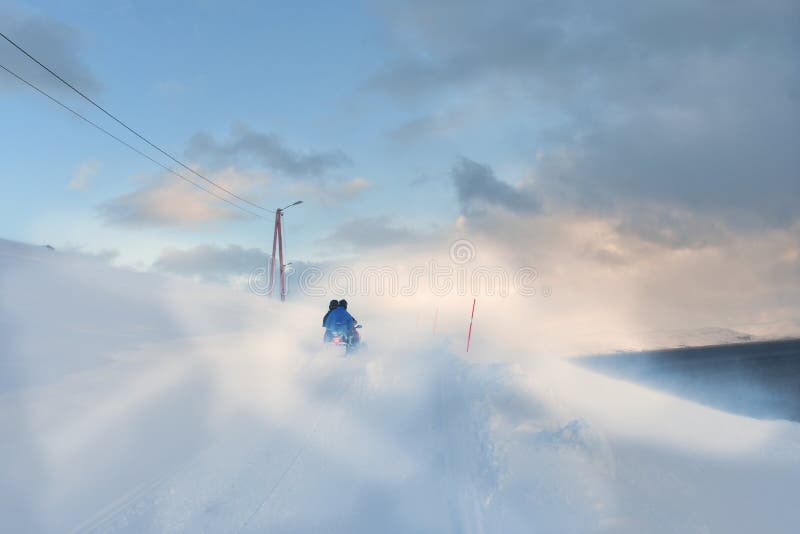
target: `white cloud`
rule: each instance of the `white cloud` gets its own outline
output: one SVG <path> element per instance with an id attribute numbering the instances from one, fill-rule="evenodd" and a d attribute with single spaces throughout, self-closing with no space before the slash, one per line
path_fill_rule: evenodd
<path id="1" fill-rule="evenodd" d="M 346 197 L 351 198 L 368 189 L 372 187 L 372 183 L 366 179 L 362 177 L 357 177 L 349 181 L 348 181 L 343 185 L 342 190 Z"/>
<path id="2" fill-rule="evenodd" d="M 83 163 L 75 170 L 72 180 L 69 183 L 67 187 L 70 189 L 78 190 L 82 191 L 87 189 L 90 184 L 90 179 L 96 175 L 102 167 L 101 161 L 91 160 Z"/>
<path id="3" fill-rule="evenodd" d="M 107 223 L 114 225 L 131 226 L 188 226 L 216 221 L 236 219 L 247 215 L 211 195 L 172 175 L 166 174 L 160 176 L 152 182 L 134 191 L 112 199 L 99 206 L 101 214 Z M 255 187 L 269 182 L 269 177 L 265 173 L 244 171 L 229 167 L 208 177 L 222 186 L 241 195 L 252 194 Z M 204 182 L 199 182 L 205 187 L 213 190 L 218 195 L 236 200 L 223 192 Z"/>

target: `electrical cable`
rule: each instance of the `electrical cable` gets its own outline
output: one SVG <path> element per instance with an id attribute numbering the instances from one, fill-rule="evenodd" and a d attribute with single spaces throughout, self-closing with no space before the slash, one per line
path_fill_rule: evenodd
<path id="1" fill-rule="evenodd" d="M 266 219 L 261 215 L 245 208 L 226 198 L 219 195 L 182 175 L 173 169 L 155 159 L 86 117 L 77 111 L 73 109 L 7 67 L 0 63 L 0 68 L 18 80 L 25 84 L 82 120 L 104 133 L 113 139 L 159 166 L 170 173 L 193 185 L 197 188 L 225 202 L 250 215 L 263 219 Z"/>
<path id="2" fill-rule="evenodd" d="M 0 36 L 22 53 L 61 82 L 130 132 L 163 155 L 201 179 L 243 202 L 261 210 L 274 213 L 274 210 L 263 207 L 240 196 L 201 174 L 184 163 L 165 150 L 155 144 L 110 112 L 40 61 L 26 50 L 2 32 L 0 32 Z"/>

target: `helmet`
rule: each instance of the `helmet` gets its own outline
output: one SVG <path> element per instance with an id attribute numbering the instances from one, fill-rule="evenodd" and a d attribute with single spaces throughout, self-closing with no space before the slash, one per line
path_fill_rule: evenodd
<path id="1" fill-rule="evenodd" d="M 339 302 L 336 300 L 334 299 L 330 301 L 329 306 L 329 310 L 332 310 L 339 306 Z"/>
<path id="2" fill-rule="evenodd" d="M 338 303 L 339 306 L 345 308 L 343 309 L 347 309 L 347 305 L 348 305 L 347 301 L 345 299 L 341 299 Z"/>

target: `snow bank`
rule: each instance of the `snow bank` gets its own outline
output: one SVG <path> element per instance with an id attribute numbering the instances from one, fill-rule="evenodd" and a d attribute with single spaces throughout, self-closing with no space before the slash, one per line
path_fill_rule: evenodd
<path id="1" fill-rule="evenodd" d="M 0 330 L 2 338 L 0 397 L 0 473 L 0 516 L 5 530 L 17 532 L 162 532 L 167 531 L 258 532 L 683 532 L 792 531 L 800 518 L 794 501 L 800 477 L 800 430 L 795 423 L 759 421 L 714 410 L 670 395 L 599 375 L 531 349 L 531 339 L 507 335 L 514 327 L 522 333 L 523 320 L 485 314 L 469 360 L 463 358 L 462 326 L 444 316 L 439 333 L 417 326 L 414 313 L 398 313 L 407 304 L 365 299 L 354 312 L 363 323 L 369 350 L 346 360 L 319 348 L 324 301 L 279 304 L 221 288 L 110 268 L 95 259 L 2 241 L 0 245 Z"/>

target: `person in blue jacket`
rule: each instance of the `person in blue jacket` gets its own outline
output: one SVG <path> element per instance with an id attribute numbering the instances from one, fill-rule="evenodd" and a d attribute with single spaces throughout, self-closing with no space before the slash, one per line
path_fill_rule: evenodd
<path id="1" fill-rule="evenodd" d="M 355 327 L 359 321 L 353 317 L 352 321 L 353 323 L 353 328 L 350 332 L 352 339 L 352 344 L 356 345 L 360 343 L 360 336 L 359 332 Z M 338 307 L 343 307 L 347 311 L 348 304 L 345 299 L 341 299 L 338 303 Z"/>
<path id="2" fill-rule="evenodd" d="M 346 300 L 344 299 L 340 299 L 337 304 L 339 307 L 343 307 L 346 311 L 348 307 L 348 304 Z M 354 324 L 358 322 L 357 321 L 354 317 L 353 320 Z"/>
<path id="3" fill-rule="evenodd" d="M 323 317 L 322 326 L 325 327 L 326 323 L 326 321 L 331 311 L 338 307 L 339 303 L 337 300 L 334 299 L 330 301 L 329 305 L 329 309 Z"/>

